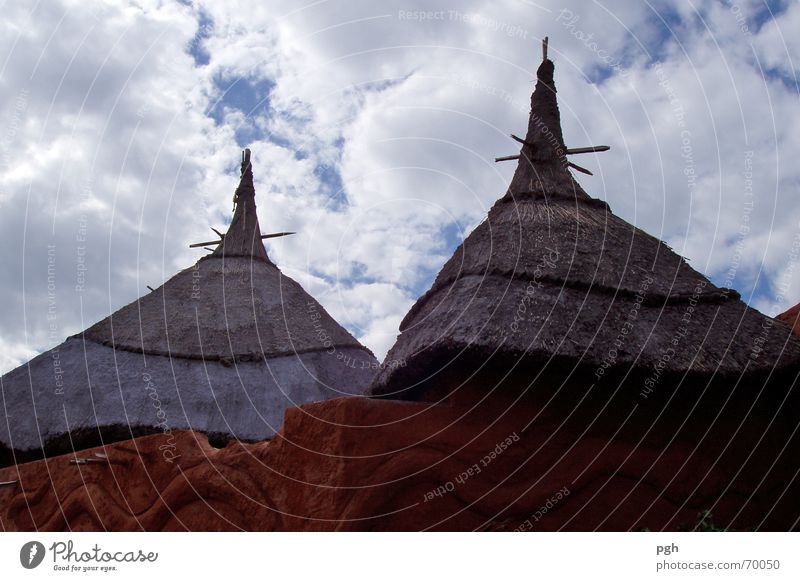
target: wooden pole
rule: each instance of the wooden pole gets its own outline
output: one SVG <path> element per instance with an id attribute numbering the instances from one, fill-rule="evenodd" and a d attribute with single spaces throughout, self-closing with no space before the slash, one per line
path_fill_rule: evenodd
<path id="1" fill-rule="evenodd" d="M 296 234 L 296 232 L 278 232 L 280 233 L 275 233 L 263 235 L 260 237 L 263 239 L 273 238 Z"/>
<path id="2" fill-rule="evenodd" d="M 568 162 L 568 166 L 580 172 L 591 176 L 593 173 L 587 169 L 586 169 L 571 162 Z"/>
<path id="3" fill-rule="evenodd" d="M 544 37 L 542 45 L 542 59 L 543 61 L 547 60 L 548 56 L 547 57 L 549 39 L 548 37 Z"/>
<path id="4" fill-rule="evenodd" d="M 220 244 L 223 240 L 217 240 L 215 241 L 211 241 L 192 244 L 189 245 L 189 248 L 194 248 L 207 246 L 212 245 L 216 245 Z"/>
<path id="5" fill-rule="evenodd" d="M 520 143 L 524 145 L 528 145 L 530 147 L 534 147 L 534 144 L 531 143 L 513 134 L 510 134 L 511 138 Z"/>
<path id="6" fill-rule="evenodd" d="M 600 146 L 595 146 L 576 148 L 567 149 L 565 154 L 574 154 L 591 153 L 608 151 L 611 147 L 606 145 L 602 145 Z"/>

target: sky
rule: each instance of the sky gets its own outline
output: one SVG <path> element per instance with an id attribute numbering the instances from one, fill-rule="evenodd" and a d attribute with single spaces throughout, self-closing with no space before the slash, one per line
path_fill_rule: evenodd
<path id="1" fill-rule="evenodd" d="M 269 256 L 381 359 L 394 342 L 402 316 L 431 284 L 439 269 L 508 187 L 514 163 L 494 164 L 494 157 L 515 154 L 519 148 L 508 135 L 524 133 L 543 37 L 548 35 L 567 146 L 608 145 L 612 150 L 579 159 L 595 176 L 575 176 L 590 195 L 606 200 L 614 213 L 663 240 L 718 285 L 737 289 L 748 304 L 772 316 L 800 302 L 800 154 L 800 2 L 751 0 L 628 1 L 395 1 L 323 0 L 200 1 L 6 0 L 0 9 L 0 228 L 3 232 L 0 325 L 0 372 L 6 372 L 110 314 L 194 263 L 204 252 L 187 247 L 229 224 L 242 148 L 252 149 L 259 218 L 264 232 L 297 231 L 296 235 L 268 241 Z"/>

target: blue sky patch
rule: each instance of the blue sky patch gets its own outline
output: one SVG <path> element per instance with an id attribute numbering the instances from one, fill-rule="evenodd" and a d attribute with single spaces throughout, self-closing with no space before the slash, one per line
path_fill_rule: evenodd
<path id="1" fill-rule="evenodd" d="M 274 139 L 262 132 L 253 121 L 254 116 L 263 115 L 269 111 L 269 96 L 276 83 L 269 79 L 261 79 L 255 80 L 242 77 L 231 79 L 219 75 L 214 78 L 214 83 L 221 93 L 220 98 L 212 105 L 207 114 L 218 125 L 223 124 L 227 113 L 233 110 L 243 113 L 246 119 L 245 123 L 239 125 L 234 128 L 237 144 L 242 147 L 246 147 L 250 142 L 265 138 L 282 145 L 289 145 L 285 140 Z"/>
<path id="2" fill-rule="evenodd" d="M 200 66 L 207 65 L 210 61 L 210 55 L 205 49 L 202 42 L 211 35 L 213 31 L 213 20 L 201 9 L 198 16 L 198 28 L 196 34 L 189 43 L 186 51 L 192 56 L 196 66 Z"/>

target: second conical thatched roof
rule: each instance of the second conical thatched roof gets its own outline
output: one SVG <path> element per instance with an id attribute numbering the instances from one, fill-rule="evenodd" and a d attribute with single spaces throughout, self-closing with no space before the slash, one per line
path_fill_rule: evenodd
<path id="1" fill-rule="evenodd" d="M 557 361 L 561 369 L 581 368 L 602 370 L 601 375 L 616 369 L 658 370 L 658 374 L 687 372 L 718 375 L 764 372 L 796 365 L 800 359 L 800 345 L 786 326 L 746 306 L 735 291 L 716 287 L 662 242 L 614 215 L 605 202 L 591 198 L 570 175 L 557 104 L 553 62 L 545 58 L 538 71 L 527 135 L 523 142 L 518 166 L 508 190 L 444 266 L 430 289 L 418 300 L 401 323 L 401 334 L 385 360 L 403 365 L 385 365 L 373 381 L 372 394 L 416 399 L 431 384 L 461 368 L 482 365 L 512 366 L 521 361 L 543 365 Z"/>

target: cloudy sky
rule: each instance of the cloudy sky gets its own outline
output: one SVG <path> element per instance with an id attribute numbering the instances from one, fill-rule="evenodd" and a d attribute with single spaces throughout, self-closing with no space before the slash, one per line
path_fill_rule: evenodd
<path id="1" fill-rule="evenodd" d="M 567 145 L 609 144 L 612 151 L 580 159 L 596 176 L 578 176 L 588 193 L 608 201 L 615 213 L 665 241 L 717 284 L 737 288 L 750 305 L 773 315 L 800 301 L 800 268 L 795 268 L 800 240 L 800 107 L 798 84 L 800 3 L 793 1 L 499 1 L 204 1 L 6 0 L 0 12 L 0 227 L 3 231 L 0 325 L 0 372 L 8 370 L 102 318 L 193 263 L 202 253 L 186 247 L 229 223 L 241 148 L 252 148 L 262 230 L 297 230 L 298 235 L 270 242 L 267 251 L 282 270 L 297 280 L 381 359 L 393 342 L 401 319 L 453 251 L 506 188 L 514 167 L 492 159 L 519 150 L 507 134 L 525 131 L 542 36 L 549 35 Z"/>

